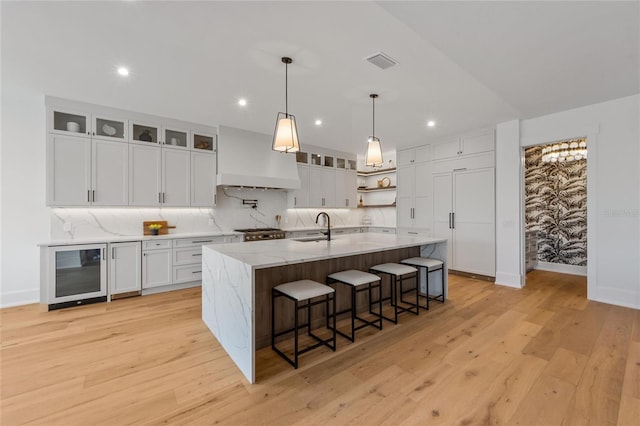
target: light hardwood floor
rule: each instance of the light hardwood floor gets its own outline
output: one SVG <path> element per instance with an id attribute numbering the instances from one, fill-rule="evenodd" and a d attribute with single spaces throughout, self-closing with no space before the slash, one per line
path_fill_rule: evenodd
<path id="1" fill-rule="evenodd" d="M 355 345 L 341 338 L 336 354 L 322 349 L 302 356 L 300 369 L 294 370 L 268 348 L 256 355 L 261 372 L 256 385 L 249 385 L 200 320 L 200 290 L 193 289 L 44 313 L 35 305 L 1 310 L 1 424 L 86 425 L 161 424 L 307 424 L 552 425 L 637 425 L 640 418 L 640 311 L 587 301 L 585 279 L 573 276 L 537 271 L 530 273 L 526 289 L 518 290 L 458 276 L 450 275 L 450 299 L 444 304 L 432 303 L 432 309 L 417 316 L 403 314 L 397 327 L 386 322 L 382 331 L 361 330 Z"/>

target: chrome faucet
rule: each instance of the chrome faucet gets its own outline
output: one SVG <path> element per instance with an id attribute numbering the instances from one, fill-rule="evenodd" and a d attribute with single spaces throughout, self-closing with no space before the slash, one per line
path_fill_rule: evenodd
<path id="1" fill-rule="evenodd" d="M 327 227 L 327 231 L 322 233 L 327 236 L 327 241 L 330 241 L 331 239 L 330 220 L 330 216 L 325 212 L 321 212 L 317 215 L 315 223 L 318 224 L 318 219 L 319 221 L 320 216 L 324 215 L 326 217 Z"/>

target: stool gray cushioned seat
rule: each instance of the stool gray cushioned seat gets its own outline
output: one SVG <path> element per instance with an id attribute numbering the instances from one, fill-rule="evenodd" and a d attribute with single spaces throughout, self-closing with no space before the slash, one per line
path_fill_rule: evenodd
<path id="1" fill-rule="evenodd" d="M 329 286 L 310 280 L 301 280 L 279 285 L 273 288 L 299 301 L 305 300 L 325 295 L 334 292 L 335 290 Z"/>
<path id="2" fill-rule="evenodd" d="M 357 270 L 347 270 L 328 275 L 328 278 L 347 284 L 355 286 L 358 286 L 381 280 L 381 278 L 377 275 Z"/>
<path id="3" fill-rule="evenodd" d="M 414 257 L 402 260 L 401 263 L 410 265 L 414 265 L 429 268 L 438 267 L 444 264 L 441 260 L 428 258 L 418 257 Z"/>
<path id="4" fill-rule="evenodd" d="M 383 263 L 385 264 L 380 264 L 370 267 L 370 270 L 373 270 L 381 272 L 398 276 L 417 272 L 417 269 L 413 267 L 396 263 Z"/>

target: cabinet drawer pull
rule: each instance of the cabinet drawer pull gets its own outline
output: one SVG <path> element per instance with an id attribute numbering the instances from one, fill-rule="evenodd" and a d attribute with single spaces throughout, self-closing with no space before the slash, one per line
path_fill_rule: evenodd
<path id="1" fill-rule="evenodd" d="M 201 273 L 203 271 L 199 270 L 197 271 L 192 271 L 192 275 L 193 274 Z"/>
<path id="2" fill-rule="evenodd" d="M 466 166 L 465 168 L 459 168 L 453 169 L 454 173 L 456 171 L 463 171 L 467 170 Z"/>
<path id="3" fill-rule="evenodd" d="M 409 231 L 408 234 L 417 235 L 418 235 L 418 232 L 415 232 Z"/>
<path id="4" fill-rule="evenodd" d="M 209 243 L 214 241 L 212 240 L 198 240 L 196 241 L 192 241 L 192 244 L 199 243 Z"/>
<path id="5" fill-rule="evenodd" d="M 202 254 L 198 253 L 194 254 L 192 254 L 192 257 L 202 256 Z"/>

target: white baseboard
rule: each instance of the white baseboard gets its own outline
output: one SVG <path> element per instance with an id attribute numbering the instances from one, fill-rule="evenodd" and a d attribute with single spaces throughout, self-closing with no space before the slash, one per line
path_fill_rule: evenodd
<path id="1" fill-rule="evenodd" d="M 587 276 L 587 266 L 582 266 L 563 264 L 544 262 L 539 261 L 537 265 L 534 269 L 561 273 L 570 274 L 574 275 Z"/>
<path id="2" fill-rule="evenodd" d="M 7 292 L 3 292 L 0 296 L 0 308 L 5 308 L 9 307 L 25 305 L 35 303 L 39 303 L 40 293 L 38 288 L 34 290 L 27 290 Z"/>
<path id="3" fill-rule="evenodd" d="M 521 276 L 518 274 L 512 274 L 508 273 L 496 272 L 495 283 L 496 284 L 519 289 L 522 288 L 521 283 Z"/>
<path id="4" fill-rule="evenodd" d="M 589 300 L 630 308 L 636 309 L 640 310 L 640 291 L 633 291 L 609 287 L 601 287 L 596 289 L 596 294 L 587 293 Z"/>

